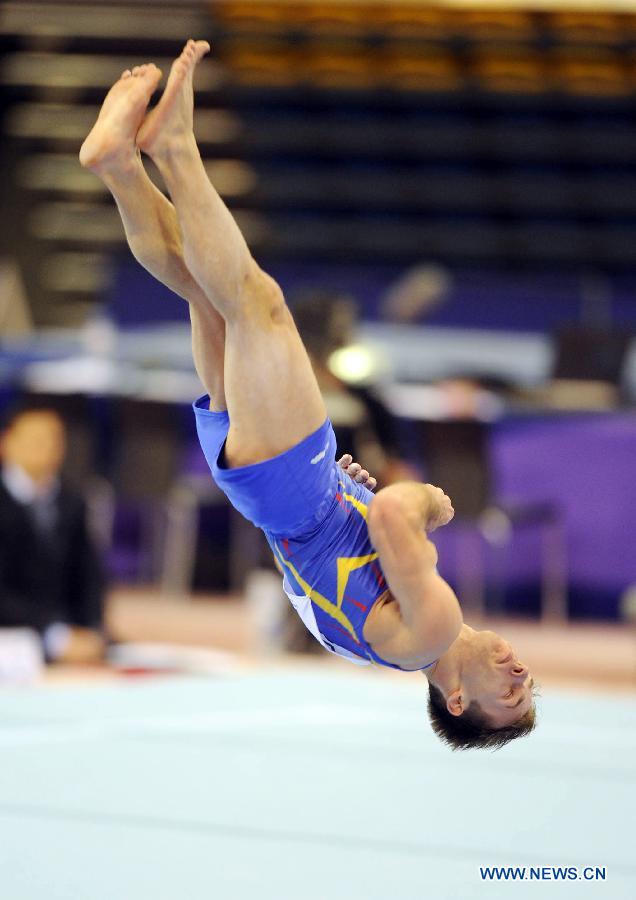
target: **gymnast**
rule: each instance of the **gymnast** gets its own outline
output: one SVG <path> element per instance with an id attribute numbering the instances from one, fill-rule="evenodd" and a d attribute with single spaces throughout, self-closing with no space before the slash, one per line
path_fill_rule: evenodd
<path id="1" fill-rule="evenodd" d="M 449 497 L 437 486 L 413 482 L 396 483 L 372 494 L 367 473 L 347 457 L 337 464 L 335 437 L 308 357 L 278 284 L 256 264 L 237 225 L 207 177 L 193 132 L 193 72 L 210 47 L 206 42 L 189 40 L 171 69 L 163 95 L 152 111 L 147 107 L 162 75 L 153 63 L 125 71 L 107 95 L 96 122 L 81 148 L 79 162 L 99 176 L 115 198 L 132 253 L 152 275 L 189 303 L 195 368 L 208 394 L 193 404 L 200 442 L 215 481 L 240 513 L 264 531 L 283 579 L 284 589 L 307 627 L 327 650 L 355 662 L 425 673 L 429 684 L 429 713 L 435 733 L 453 749 L 496 748 L 534 729 L 533 679 L 509 643 L 493 631 L 477 631 L 465 624 L 456 595 L 437 570 L 437 552 L 428 535 L 451 520 L 454 513 Z M 152 184 L 142 164 L 141 151 L 150 157 L 160 170 L 172 202 Z"/>

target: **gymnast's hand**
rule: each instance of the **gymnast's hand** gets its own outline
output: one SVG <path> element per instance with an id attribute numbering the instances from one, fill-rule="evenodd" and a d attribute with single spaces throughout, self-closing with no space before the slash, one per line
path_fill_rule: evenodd
<path id="1" fill-rule="evenodd" d="M 450 499 L 441 488 L 431 484 L 425 484 L 424 487 L 428 491 L 429 503 L 428 512 L 425 527 L 425 531 L 433 531 L 440 527 L 448 524 L 454 516 L 454 509 Z"/>
<path id="2" fill-rule="evenodd" d="M 351 454 L 344 454 L 338 462 L 338 464 L 342 469 L 346 473 L 356 482 L 362 484 L 370 490 L 373 491 L 377 485 L 377 481 L 366 469 L 362 469 L 359 463 L 354 462 Z"/>

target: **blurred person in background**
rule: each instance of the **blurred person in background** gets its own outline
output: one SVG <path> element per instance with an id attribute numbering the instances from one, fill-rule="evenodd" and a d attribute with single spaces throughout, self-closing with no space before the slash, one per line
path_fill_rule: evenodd
<path id="1" fill-rule="evenodd" d="M 420 264 L 406 270 L 388 289 L 381 303 L 381 313 L 386 320 L 398 324 L 410 324 L 423 321 L 447 303 L 452 284 L 450 273 L 441 266 L 432 264 Z"/>
<path id="2" fill-rule="evenodd" d="M 0 627 L 29 627 L 41 636 L 45 658 L 49 661 L 80 663 L 96 662 L 103 657 L 102 608 L 105 581 L 101 561 L 89 531 L 83 498 L 63 483 L 61 473 L 66 447 L 65 426 L 58 414 L 49 408 L 15 408 L 5 416 L 0 440 Z"/>
<path id="3" fill-rule="evenodd" d="M 307 289 L 296 294 L 289 303 L 295 323 L 308 354 L 335 433 L 338 446 L 350 450 L 355 458 L 363 460 L 366 467 L 372 470 L 379 486 L 384 487 L 398 480 L 418 479 L 420 474 L 414 467 L 400 457 L 394 418 L 390 411 L 372 391 L 365 380 L 348 381 L 339 376 L 331 363 L 334 353 L 354 343 L 358 315 L 356 302 L 348 296 L 326 289 Z"/>
<path id="4" fill-rule="evenodd" d="M 189 41 L 172 68 L 160 103 L 146 116 L 146 108 L 162 74 L 153 64 L 127 70 L 111 89 L 80 152 L 80 162 L 100 176 L 115 198 L 133 254 L 151 273 L 189 302 L 195 367 L 208 393 L 194 404 L 199 437 L 214 478 L 235 508 L 264 531 L 284 578 L 285 591 L 308 628 L 328 651 L 361 664 L 377 664 L 406 671 L 429 671 L 433 728 L 452 748 L 498 747 L 533 730 L 535 722 L 531 677 L 511 646 L 495 632 L 474 630 L 464 623 L 456 596 L 437 571 L 437 551 L 427 535 L 453 518 L 452 502 L 439 487 L 413 482 L 393 484 L 374 495 L 347 475 L 335 461 L 335 438 L 313 370 L 279 286 L 256 264 L 236 224 L 206 175 L 193 132 L 193 75 L 196 64 L 210 50 L 206 41 Z M 154 187 L 141 163 L 140 148 L 159 166 L 173 203 Z"/>

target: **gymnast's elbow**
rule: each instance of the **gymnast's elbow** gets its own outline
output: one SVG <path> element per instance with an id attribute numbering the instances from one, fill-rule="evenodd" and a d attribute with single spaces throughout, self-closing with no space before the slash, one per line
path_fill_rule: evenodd
<path id="1" fill-rule="evenodd" d="M 377 547 L 377 541 L 384 537 L 390 532 L 392 524 L 401 511 L 399 500 L 392 495 L 385 493 L 384 488 L 374 497 L 369 506 L 367 520 L 371 540 Z"/>
<path id="2" fill-rule="evenodd" d="M 369 507 L 368 518 L 368 527 L 373 541 L 373 534 L 390 533 L 396 529 L 401 530 L 410 523 L 411 525 L 408 506 L 400 492 L 393 490 L 390 486 L 381 490 L 373 499 Z"/>
<path id="3" fill-rule="evenodd" d="M 417 564 L 421 549 L 421 543 L 426 540 L 423 532 L 418 533 L 410 521 L 400 497 L 384 488 L 372 501 L 369 507 L 367 522 L 371 542 L 380 555 L 381 561 L 389 565 L 399 563 L 401 569 Z"/>

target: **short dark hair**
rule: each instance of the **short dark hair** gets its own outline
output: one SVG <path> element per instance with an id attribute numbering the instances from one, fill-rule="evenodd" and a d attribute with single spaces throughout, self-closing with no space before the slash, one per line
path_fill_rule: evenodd
<path id="1" fill-rule="evenodd" d="M 440 739 L 454 750 L 461 750 L 482 748 L 495 750 L 501 748 L 514 739 L 528 735 L 536 726 L 536 708 L 535 704 L 518 720 L 510 725 L 499 728 L 494 728 L 478 702 L 473 701 L 461 715 L 455 716 L 448 711 L 445 697 L 441 690 L 429 681 L 428 712 L 433 729 Z"/>
<path id="2" fill-rule="evenodd" d="M 0 411 L 0 433 L 8 432 L 21 418 L 32 414 L 43 413 L 54 415 L 63 423 L 63 418 L 57 410 L 37 399 L 21 399 L 11 403 Z"/>

